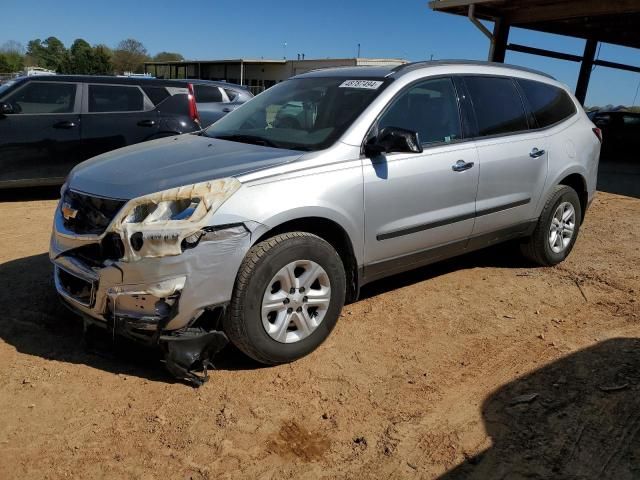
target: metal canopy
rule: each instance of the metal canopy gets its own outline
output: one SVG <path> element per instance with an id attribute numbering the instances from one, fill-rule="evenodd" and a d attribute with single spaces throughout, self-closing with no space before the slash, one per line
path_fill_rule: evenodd
<path id="1" fill-rule="evenodd" d="M 470 5 L 475 4 L 475 16 L 480 19 L 495 21 L 501 19 L 512 26 L 550 33 L 565 35 L 631 47 L 640 48 L 640 0 L 433 0 L 428 4 L 433 10 L 467 16 Z"/>
<path id="2" fill-rule="evenodd" d="M 581 63 L 575 96 L 584 104 L 591 73 L 594 65 L 640 73 L 640 67 L 611 62 L 595 58 L 598 43 L 602 42 L 640 49 L 640 0 L 434 0 L 429 2 L 429 6 L 435 11 L 467 16 L 471 22 L 489 38 L 491 43 L 489 61 L 504 62 L 505 52 L 509 50 L 577 62 Z M 529 46 L 507 43 L 511 26 L 544 32 L 586 39 L 583 56 L 547 50 Z M 492 34 L 478 19 L 494 21 L 494 29 Z"/>

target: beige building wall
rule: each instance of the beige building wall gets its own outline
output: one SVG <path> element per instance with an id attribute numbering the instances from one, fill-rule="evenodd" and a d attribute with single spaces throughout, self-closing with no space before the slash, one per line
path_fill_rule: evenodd
<path id="1" fill-rule="evenodd" d="M 327 58 L 326 59 L 284 60 L 255 60 L 251 59 L 228 61 L 195 61 L 173 62 L 170 65 L 152 62 L 145 64 L 145 71 L 162 78 L 197 78 L 213 80 L 222 80 L 247 86 L 256 94 L 273 85 L 294 76 L 314 70 L 326 68 L 356 66 L 394 66 L 407 63 L 406 59 L 398 59 L 352 58 L 338 59 Z"/>

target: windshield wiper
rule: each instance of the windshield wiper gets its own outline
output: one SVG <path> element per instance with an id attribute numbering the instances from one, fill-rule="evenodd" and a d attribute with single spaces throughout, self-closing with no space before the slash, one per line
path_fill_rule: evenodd
<path id="1" fill-rule="evenodd" d="M 269 140 L 259 136 L 254 135 L 242 134 L 230 134 L 228 135 L 221 135 L 213 137 L 214 138 L 252 144 L 266 146 L 276 148 L 280 148 L 277 144 Z"/>

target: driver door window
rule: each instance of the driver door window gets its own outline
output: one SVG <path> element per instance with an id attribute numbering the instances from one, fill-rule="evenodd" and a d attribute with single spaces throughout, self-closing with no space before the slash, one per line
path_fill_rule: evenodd
<path id="1" fill-rule="evenodd" d="M 379 131 L 386 127 L 398 127 L 417 132 L 420 142 L 424 145 L 450 143 L 461 138 L 461 129 L 455 88 L 450 78 L 440 78 L 422 82 L 412 87 L 400 96 L 384 114 L 379 121 L 378 126 Z"/>
<path id="2" fill-rule="evenodd" d="M 75 104 L 77 85 L 72 83 L 44 82 L 31 82 L 6 99 L 5 101 L 13 106 L 16 114 L 56 114 L 73 113 Z"/>

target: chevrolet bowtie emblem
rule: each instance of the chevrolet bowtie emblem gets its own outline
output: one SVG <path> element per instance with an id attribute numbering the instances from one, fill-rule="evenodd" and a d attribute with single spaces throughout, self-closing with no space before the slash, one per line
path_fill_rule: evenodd
<path id="1" fill-rule="evenodd" d="M 61 213 L 62 211 L 63 216 L 66 220 L 73 219 L 77 216 L 78 212 L 78 210 L 77 209 L 73 209 L 68 203 L 64 203 L 61 208 Z"/>

